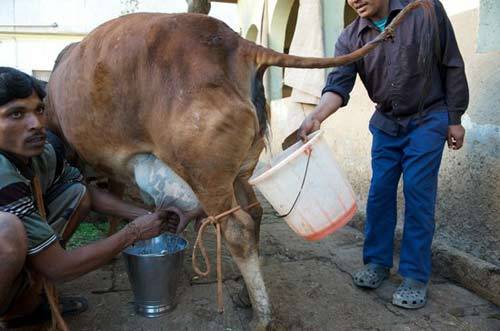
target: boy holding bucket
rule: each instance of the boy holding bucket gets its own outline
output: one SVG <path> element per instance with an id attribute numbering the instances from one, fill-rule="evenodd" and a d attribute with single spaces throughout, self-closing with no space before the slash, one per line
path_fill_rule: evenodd
<path id="1" fill-rule="evenodd" d="M 407 308 L 419 308 L 425 305 L 427 297 L 427 287 L 431 272 L 431 246 L 435 225 L 434 216 L 438 174 L 445 140 L 451 150 L 457 150 L 462 147 L 465 131 L 461 123 L 461 117 L 468 105 L 468 88 L 462 59 L 451 24 L 441 3 L 437 0 L 429 0 L 434 6 L 436 20 L 424 17 L 422 11 L 413 11 L 395 33 L 394 42 L 381 45 L 368 56 L 350 65 L 337 68 L 329 74 L 319 105 L 301 124 L 298 134 L 302 140 L 307 140 L 307 135 L 318 129 L 326 118 L 348 103 L 350 93 L 359 74 L 372 101 L 377 104 L 375 112 L 370 121 L 369 128 L 373 136 L 372 149 L 372 176 L 368 199 L 363 255 L 364 267 L 353 275 L 354 283 L 359 287 L 376 288 L 388 277 L 393 260 L 393 240 L 396 223 L 396 203 L 398 182 L 403 173 L 405 203 L 405 215 L 404 232 L 401 248 L 399 271 L 404 280 L 393 296 L 393 304 Z M 335 56 L 347 54 L 374 39 L 410 0 L 347 0 L 349 4 L 360 16 L 342 32 L 335 46 Z"/>

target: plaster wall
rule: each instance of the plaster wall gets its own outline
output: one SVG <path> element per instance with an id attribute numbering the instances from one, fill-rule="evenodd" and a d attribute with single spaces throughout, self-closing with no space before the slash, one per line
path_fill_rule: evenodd
<path id="1" fill-rule="evenodd" d="M 262 18 L 264 6 L 264 0 L 239 0 L 238 3 L 238 13 L 240 21 L 240 28 L 244 37 L 253 24 L 256 27 L 260 33 L 262 22 Z"/>
<path id="2" fill-rule="evenodd" d="M 500 21 L 498 18 L 500 13 L 500 9 L 498 5 L 498 0 L 481 0 L 480 5 L 481 3 L 479 15 L 480 19 L 479 28 L 479 35 L 477 47 L 478 51 L 481 52 L 498 51 L 500 48 Z"/>
<path id="3" fill-rule="evenodd" d="M 500 184 L 500 114 L 499 110 L 500 98 L 498 87 L 500 80 L 500 44 L 498 35 L 478 33 L 478 8 L 455 15 L 452 19 L 457 37 L 465 62 L 470 91 L 470 103 L 469 108 L 463 118 L 463 124 L 466 129 L 466 144 L 460 152 L 446 152 L 441 172 L 440 197 L 437 208 L 437 218 L 439 222 L 438 237 L 446 240 L 454 246 L 495 264 L 500 265 Z M 487 52 L 478 53 L 478 36 L 493 47 Z M 500 11 L 500 3 L 494 5 L 497 15 Z M 491 14 L 496 15 L 494 10 Z"/>
<path id="4" fill-rule="evenodd" d="M 166 1 L 146 0 L 108 0 L 104 1 L 96 0 L 68 0 L 64 1 L 52 0 L 0 0 L 0 65 L 7 66 L 12 66 L 31 74 L 33 70 L 51 70 L 55 59 L 60 51 L 68 44 L 80 40 L 89 32 L 102 23 L 109 20 L 128 13 L 137 12 L 160 12 L 169 13 L 184 12 L 188 9 L 185 0 L 170 0 Z M 225 21 L 234 30 L 240 32 L 238 21 L 237 6 L 233 4 L 213 2 L 210 15 Z"/>
<path id="5" fill-rule="evenodd" d="M 64 36 L 50 35 L 52 36 L 29 35 L 0 35 L 0 62 L 2 66 L 7 66 L 14 67 L 27 73 L 33 74 L 33 70 L 38 70 L 51 71 L 55 60 L 59 53 L 67 44 L 81 40 L 81 36 L 74 36 L 68 35 Z"/>

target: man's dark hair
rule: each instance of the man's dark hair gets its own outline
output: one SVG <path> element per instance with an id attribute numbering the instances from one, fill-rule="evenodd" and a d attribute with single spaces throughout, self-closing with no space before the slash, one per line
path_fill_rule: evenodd
<path id="1" fill-rule="evenodd" d="M 21 99 L 29 97 L 34 90 L 42 101 L 46 94 L 43 87 L 36 79 L 16 69 L 8 67 L 0 67 L 0 106 L 1 106 L 15 99 Z"/>

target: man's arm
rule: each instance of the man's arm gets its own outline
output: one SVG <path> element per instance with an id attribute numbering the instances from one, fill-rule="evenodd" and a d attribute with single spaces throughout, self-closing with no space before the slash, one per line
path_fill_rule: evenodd
<path id="1" fill-rule="evenodd" d="M 465 130 L 461 124 L 461 117 L 467 108 L 469 101 L 469 93 L 468 86 L 465 74 L 464 62 L 460 53 L 453 29 L 450 21 L 441 3 L 436 0 L 437 6 L 436 11 L 440 28 L 441 64 L 441 70 L 449 117 L 448 144 L 449 148 L 456 150 L 462 148 L 465 132 Z"/>
<path id="2" fill-rule="evenodd" d="M 93 187 L 87 186 L 87 191 L 88 191 L 91 203 L 91 210 L 108 215 L 116 216 L 130 220 L 148 213 L 148 210 L 129 204 L 110 193 Z M 55 174 L 58 180 L 62 180 L 74 182 L 83 182 L 83 177 L 79 169 L 71 166 L 69 164 L 66 160 L 67 151 L 63 143 L 59 137 L 53 133 L 47 130 L 47 138 L 50 144 L 54 149 L 56 157 L 56 169 Z"/>
<path id="3" fill-rule="evenodd" d="M 146 239 L 152 238 L 162 233 L 167 225 L 165 212 L 157 212 L 152 214 L 143 215 L 127 225 L 124 229 L 109 237 L 88 245 L 69 251 L 64 250 L 57 241 L 40 252 L 36 254 L 28 256 L 27 261 L 34 269 L 50 280 L 55 281 L 67 281 L 76 278 L 96 269 L 105 264 L 115 256 L 136 241 Z"/>
<path id="4" fill-rule="evenodd" d="M 91 206 L 92 210 L 106 214 L 125 218 L 126 219 L 133 219 L 142 215 L 149 214 L 148 210 L 130 204 L 120 199 L 108 192 L 93 187 L 88 189 L 91 200 Z M 161 206 L 157 209 L 159 210 L 170 213 L 171 218 L 168 224 L 170 232 L 181 233 L 186 227 L 190 221 L 206 215 L 200 205 L 198 209 L 188 211 L 184 211 L 177 207 L 173 204 L 166 206 Z"/>
<path id="5" fill-rule="evenodd" d="M 357 71 L 355 62 L 348 65 L 335 68 L 328 76 L 326 85 L 322 92 L 322 96 L 318 105 L 304 120 L 298 130 L 298 138 L 307 141 L 307 135 L 319 129 L 322 122 L 327 118 L 334 113 L 341 107 L 346 106 L 349 100 L 349 95 L 353 88 L 355 83 Z M 346 33 L 342 33 L 335 46 L 335 56 L 339 56 L 349 54 L 350 50 L 348 46 Z"/>
<path id="6" fill-rule="evenodd" d="M 92 187 L 88 187 L 88 191 L 90 196 L 91 202 L 91 210 L 108 215 L 111 215 L 121 217 L 130 220 L 150 212 L 146 209 L 135 206 L 120 199 L 109 192 Z"/>

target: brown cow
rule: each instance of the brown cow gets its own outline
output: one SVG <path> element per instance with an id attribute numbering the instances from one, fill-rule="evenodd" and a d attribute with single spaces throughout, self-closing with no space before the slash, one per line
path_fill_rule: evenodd
<path id="1" fill-rule="evenodd" d="M 349 55 L 336 58 L 304 58 L 281 54 L 246 41 L 220 21 L 204 15 L 192 14 L 152 14 L 140 13 L 125 16 L 112 20 L 98 27 L 82 41 L 67 48 L 61 56 L 49 82 L 47 105 L 51 128 L 62 135 L 83 160 L 120 182 L 137 181 L 137 155 L 159 161 L 176 174 L 191 187 L 207 215 L 216 215 L 238 205 L 245 205 L 257 200 L 247 181 L 253 171 L 264 145 L 267 114 L 262 83 L 262 75 L 268 66 L 315 68 L 341 65 L 357 60 L 385 39 L 401 18 L 395 19 L 390 27 L 372 43 Z M 241 210 L 234 213 L 222 226 L 224 239 L 245 280 L 259 327 L 268 327 L 272 319 L 270 303 L 259 264 L 258 251 L 258 234 L 262 210 L 254 210 L 248 213 Z M 411 8 L 421 5 L 419 0 Z"/>

